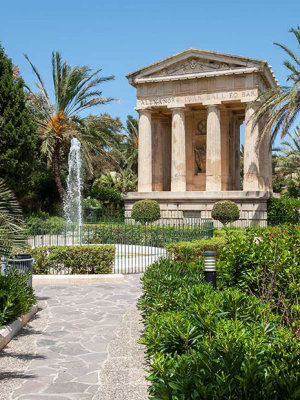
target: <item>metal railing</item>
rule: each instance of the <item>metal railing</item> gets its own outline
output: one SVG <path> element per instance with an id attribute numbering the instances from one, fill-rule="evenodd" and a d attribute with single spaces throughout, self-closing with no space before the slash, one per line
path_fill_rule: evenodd
<path id="1" fill-rule="evenodd" d="M 28 279 L 27 285 L 31 287 L 32 287 L 32 283 L 33 263 L 33 259 L 31 255 L 29 254 L 18 254 L 13 257 L 8 259 L 2 258 L 1 261 L 1 273 L 6 274 L 9 269 L 15 269 L 21 273 L 29 273 L 30 275 Z"/>
<path id="2" fill-rule="evenodd" d="M 97 224 L 85 224 L 80 227 L 66 224 L 62 229 L 56 230 L 54 234 L 49 226 L 47 230 L 39 229 L 34 229 L 32 234 L 28 234 L 28 245 L 33 248 L 37 247 L 73 245 L 102 245 L 107 244 L 114 245 L 116 250 L 113 273 L 134 273 L 143 272 L 147 266 L 161 258 L 166 256 L 165 246 L 170 243 L 182 241 L 191 241 L 212 238 L 214 229 L 212 221 L 205 221 L 200 224 L 198 220 L 191 224 L 191 221 L 187 224 L 180 220 L 170 222 L 170 220 L 144 224 L 138 224 L 131 220 L 124 221 L 108 221 Z"/>

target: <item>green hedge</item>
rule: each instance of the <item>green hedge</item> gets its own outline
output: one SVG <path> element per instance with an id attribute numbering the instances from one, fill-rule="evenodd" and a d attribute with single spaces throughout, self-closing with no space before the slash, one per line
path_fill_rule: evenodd
<path id="1" fill-rule="evenodd" d="M 203 251 L 216 251 L 219 256 L 226 243 L 226 239 L 221 236 L 219 237 L 214 237 L 208 240 L 199 240 L 191 242 L 186 242 L 172 243 L 166 246 L 167 252 L 168 257 L 176 261 L 197 262 L 198 259 L 203 256 Z"/>
<path id="2" fill-rule="evenodd" d="M 66 222 L 65 222 L 64 218 L 55 216 L 53 217 L 45 218 L 47 219 L 36 216 L 29 218 L 26 220 L 27 232 L 30 235 L 56 234 L 60 234 L 64 233 L 65 229 Z"/>
<path id="3" fill-rule="evenodd" d="M 20 273 L 13 269 L 7 269 L 7 276 L 0 275 L 0 326 L 9 323 L 13 321 L 20 316 L 25 314 L 29 312 L 33 306 L 37 301 L 32 288 L 27 286 L 27 282 L 29 278 L 29 274 L 25 273 Z"/>
<path id="4" fill-rule="evenodd" d="M 129 224 L 103 224 L 105 223 L 93 226 L 86 225 L 82 227 L 82 237 L 83 243 L 96 244 L 100 243 L 105 244 L 119 244 L 146 245 L 158 247 L 163 247 L 167 244 L 184 240 L 198 240 L 201 238 L 210 237 L 213 233 L 214 230 L 201 225 L 196 226 L 164 225 L 151 225 Z"/>
<path id="5" fill-rule="evenodd" d="M 219 282 L 224 287 L 228 287 L 232 286 L 237 287 L 256 295 L 263 301 L 269 302 L 275 310 L 281 314 L 283 322 L 292 328 L 296 333 L 300 335 L 300 308 L 298 304 L 300 289 L 300 226 L 292 226 L 270 227 L 266 229 L 247 229 L 242 236 L 239 232 L 228 231 L 226 237 L 227 244 L 224 248 L 221 254 L 218 265 Z"/>
<path id="6" fill-rule="evenodd" d="M 33 268 L 33 274 L 54 274 L 58 273 L 65 274 L 103 274 L 112 273 L 115 255 L 115 246 L 104 245 L 106 246 L 52 246 L 32 249 L 31 253 L 34 259 Z"/>
<path id="7" fill-rule="evenodd" d="M 272 198 L 268 199 L 267 206 L 267 217 L 268 225 L 291 224 L 296 224 L 300 223 L 300 199 L 284 196 L 280 198 Z"/>
<path id="8" fill-rule="evenodd" d="M 288 329 L 279 326 L 280 317 L 272 313 L 269 305 L 254 296 L 235 288 L 216 291 L 209 285 L 201 283 L 202 278 L 195 264 L 189 265 L 179 262 L 165 260 L 148 267 L 142 279 L 143 285 L 143 294 L 139 301 L 138 306 L 145 318 L 145 330 L 142 342 L 146 347 L 149 361 L 150 399 L 155 400 L 174 399 L 178 400 L 189 399 L 198 400 L 207 399 L 222 400 L 226 399 L 265 400 L 275 399 L 286 400 L 298 398 L 300 381 L 299 344 Z"/>

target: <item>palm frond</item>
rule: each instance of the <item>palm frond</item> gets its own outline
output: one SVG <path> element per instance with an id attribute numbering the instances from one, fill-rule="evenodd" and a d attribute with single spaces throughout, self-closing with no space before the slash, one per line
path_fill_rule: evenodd
<path id="1" fill-rule="evenodd" d="M 11 190 L 7 187 L 3 180 L 0 180 L 0 257 L 5 257 L 9 255 L 13 247 L 21 247 L 25 245 L 24 221 L 23 221 L 21 209 L 14 195 Z"/>

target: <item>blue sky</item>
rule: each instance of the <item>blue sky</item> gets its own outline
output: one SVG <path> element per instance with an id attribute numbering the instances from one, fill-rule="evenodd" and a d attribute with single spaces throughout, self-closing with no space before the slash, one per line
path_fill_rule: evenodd
<path id="1" fill-rule="evenodd" d="M 115 75 L 114 81 L 103 84 L 103 95 L 117 98 L 121 101 L 94 109 L 93 113 L 107 112 L 114 116 L 120 116 L 123 122 L 128 114 L 135 114 L 135 89 L 129 85 L 125 76 L 127 73 L 190 47 L 200 48 L 251 57 L 266 59 L 272 66 L 280 84 L 285 84 L 286 71 L 282 64 L 284 57 L 283 51 L 272 44 L 274 40 L 283 43 L 296 50 L 297 46 L 292 34 L 288 32 L 290 28 L 300 25 L 300 0 L 276 0 L 205 1 L 199 0 L 104 0 L 53 0 L 49 1 L 25 0 L 6 1 L 2 0 L 0 15 L 0 40 L 7 53 L 18 66 L 25 81 L 31 86 L 35 78 L 22 53 L 27 53 L 42 75 L 47 87 L 51 87 L 51 75 L 50 58 L 52 50 L 59 50 L 70 65 L 87 65 L 93 68 L 103 68 L 103 75 Z"/>

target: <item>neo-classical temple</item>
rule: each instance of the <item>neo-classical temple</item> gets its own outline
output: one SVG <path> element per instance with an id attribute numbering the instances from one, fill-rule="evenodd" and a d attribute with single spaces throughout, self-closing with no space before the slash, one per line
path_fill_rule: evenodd
<path id="1" fill-rule="evenodd" d="M 127 76 L 129 83 L 137 89 L 137 110 L 140 116 L 139 127 L 138 192 L 128 193 L 125 202 L 128 215 L 135 201 L 147 198 L 155 199 L 161 204 L 162 216 L 181 217 L 199 215 L 204 218 L 209 218 L 213 203 L 221 199 L 230 199 L 238 203 L 241 211 L 241 219 L 266 220 L 266 201 L 272 194 L 271 150 L 269 137 L 260 138 L 260 125 L 253 126 L 253 114 L 257 106 L 256 100 L 260 92 L 268 88 L 277 86 L 277 82 L 267 61 L 191 48 L 131 73 Z M 240 125 L 245 123 L 243 184 L 241 188 Z"/>

